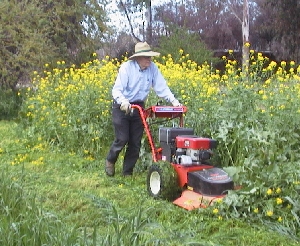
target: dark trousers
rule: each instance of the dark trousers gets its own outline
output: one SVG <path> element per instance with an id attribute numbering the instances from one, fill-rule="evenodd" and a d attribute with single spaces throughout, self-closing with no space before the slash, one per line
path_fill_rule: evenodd
<path id="1" fill-rule="evenodd" d="M 132 114 L 125 114 L 125 112 L 121 111 L 118 104 L 114 104 L 112 111 L 112 117 L 114 128 L 115 134 L 115 138 L 108 153 L 107 160 L 112 163 L 116 162 L 120 153 L 122 149 L 126 146 L 125 154 L 124 158 L 123 167 L 123 174 L 132 174 L 133 170 L 138 159 L 141 145 L 141 141 L 143 134 L 144 127 L 141 120 L 138 110 L 134 110 Z M 144 103 L 139 103 L 140 106 L 144 107 Z"/>

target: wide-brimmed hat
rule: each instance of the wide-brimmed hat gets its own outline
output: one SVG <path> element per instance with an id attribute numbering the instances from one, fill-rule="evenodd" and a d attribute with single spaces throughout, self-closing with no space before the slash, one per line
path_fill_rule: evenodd
<path id="1" fill-rule="evenodd" d="M 127 59 L 131 59 L 135 57 L 142 56 L 148 56 L 150 57 L 155 56 L 159 56 L 160 54 L 160 53 L 152 51 L 151 48 L 147 42 L 138 42 L 135 46 L 135 53 Z"/>

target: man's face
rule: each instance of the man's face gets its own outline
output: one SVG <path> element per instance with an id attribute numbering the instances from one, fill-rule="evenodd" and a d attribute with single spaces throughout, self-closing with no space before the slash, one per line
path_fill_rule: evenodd
<path id="1" fill-rule="evenodd" d="M 141 57 L 136 57 L 136 59 L 141 69 L 143 70 L 149 67 L 151 63 L 151 57 L 149 56 L 139 56 Z"/>

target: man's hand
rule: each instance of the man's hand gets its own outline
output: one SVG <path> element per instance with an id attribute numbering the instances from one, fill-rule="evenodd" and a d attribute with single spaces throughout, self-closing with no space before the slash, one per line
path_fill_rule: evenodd
<path id="1" fill-rule="evenodd" d="M 131 110 L 131 104 L 130 104 L 128 99 L 123 99 L 121 102 L 120 109 L 123 111 L 125 111 L 125 114 L 129 114 Z"/>
<path id="2" fill-rule="evenodd" d="M 182 106 L 182 104 L 176 99 L 175 99 L 171 102 L 174 107 Z"/>

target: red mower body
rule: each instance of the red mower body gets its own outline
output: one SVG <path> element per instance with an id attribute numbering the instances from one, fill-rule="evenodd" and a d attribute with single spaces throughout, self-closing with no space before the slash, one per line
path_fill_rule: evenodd
<path id="1" fill-rule="evenodd" d="M 227 191 L 234 188 L 233 181 L 223 169 L 211 165 L 209 161 L 213 154 L 213 149 L 217 148 L 217 141 L 213 139 L 201 137 L 194 135 L 194 130 L 190 128 L 184 128 L 183 116 L 187 112 L 187 108 L 183 106 L 178 107 L 166 106 L 153 106 L 145 110 L 136 104 L 131 106 L 139 111 L 149 142 L 152 154 L 152 158 L 155 166 L 152 168 L 150 167 L 147 180 L 149 194 L 156 198 L 164 196 L 166 194 L 170 195 L 173 192 L 164 192 L 171 186 L 163 181 L 166 174 L 164 170 L 166 165 L 172 169 L 170 173 L 175 171 L 176 175 L 176 185 L 183 191 L 180 196 L 173 200 L 173 203 L 188 210 L 199 208 L 205 208 L 215 201 L 224 197 Z M 179 123 L 177 127 L 159 127 L 159 147 L 155 147 L 154 141 L 147 120 L 149 118 L 157 119 L 155 118 L 179 119 Z M 164 165 L 159 168 L 156 164 Z"/>

